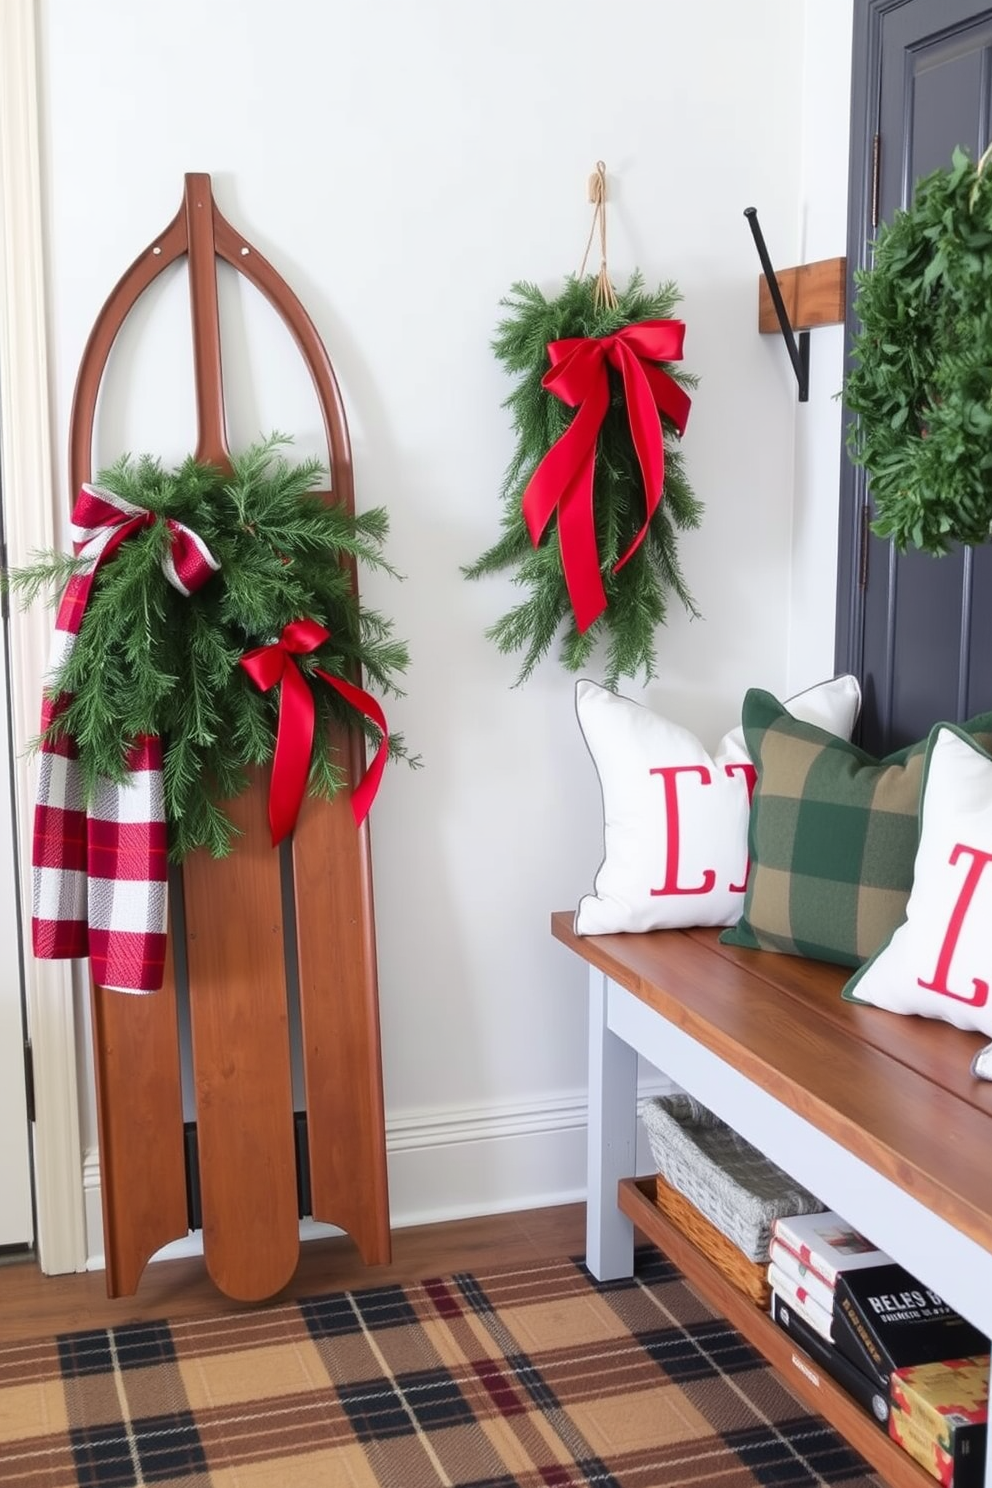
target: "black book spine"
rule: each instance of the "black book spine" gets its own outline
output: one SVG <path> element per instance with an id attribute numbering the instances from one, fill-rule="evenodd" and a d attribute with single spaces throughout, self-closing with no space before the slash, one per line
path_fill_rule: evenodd
<path id="1" fill-rule="evenodd" d="M 873 1331 L 867 1326 L 861 1311 L 849 1294 L 838 1290 L 835 1294 L 833 1317 L 834 1344 L 840 1352 L 887 1393 L 892 1363 L 879 1344 Z"/>
<path id="2" fill-rule="evenodd" d="M 833 1345 L 816 1333 L 777 1292 L 772 1295 L 772 1318 L 811 1362 L 843 1387 L 876 1423 L 882 1431 L 886 1431 L 889 1412 L 888 1392 L 859 1369 Z M 793 1366 L 810 1378 L 810 1372 L 803 1359 L 793 1355 Z"/>
<path id="3" fill-rule="evenodd" d="M 891 1372 L 901 1367 L 963 1357 L 988 1352 L 989 1344 L 985 1336 L 945 1303 L 942 1298 L 893 1262 L 883 1266 L 838 1273 L 834 1297 L 834 1331 L 836 1344 L 861 1368 L 887 1386 Z"/>

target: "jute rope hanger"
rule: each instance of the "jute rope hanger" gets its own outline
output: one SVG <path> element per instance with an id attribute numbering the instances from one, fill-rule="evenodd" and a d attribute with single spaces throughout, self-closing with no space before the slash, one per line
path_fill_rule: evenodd
<path id="1" fill-rule="evenodd" d="M 594 289 L 594 305 L 597 310 L 606 308 L 615 309 L 618 303 L 616 294 L 609 277 L 607 264 L 606 213 L 606 170 L 604 161 L 598 160 L 594 174 L 589 177 L 589 199 L 594 205 L 594 213 L 585 250 L 577 277 L 581 279 L 585 276 L 587 262 L 595 233 L 598 224 L 599 229 L 601 262 Z"/>

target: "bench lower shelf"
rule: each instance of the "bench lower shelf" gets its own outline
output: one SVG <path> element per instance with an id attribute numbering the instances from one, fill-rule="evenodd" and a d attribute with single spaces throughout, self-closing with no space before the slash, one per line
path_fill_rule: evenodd
<path id="1" fill-rule="evenodd" d="M 810 1360 L 810 1367 L 818 1383 L 792 1361 L 799 1351 L 791 1339 L 761 1310 L 727 1280 L 706 1256 L 658 1209 L 654 1201 L 654 1178 L 620 1180 L 618 1192 L 619 1207 L 643 1234 L 677 1266 L 708 1303 L 723 1316 L 778 1370 L 794 1393 L 835 1428 L 893 1488 L 933 1488 L 934 1480 L 905 1454 L 830 1377 L 824 1375 Z"/>

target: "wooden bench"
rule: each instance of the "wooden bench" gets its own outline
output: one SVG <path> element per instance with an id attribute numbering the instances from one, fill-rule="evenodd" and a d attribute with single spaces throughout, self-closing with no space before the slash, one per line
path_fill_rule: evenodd
<path id="1" fill-rule="evenodd" d="M 942 1024 L 846 1003 L 839 998 L 846 972 L 821 963 L 721 946 L 715 929 L 578 937 L 569 911 L 552 915 L 552 935 L 590 965 L 590 999 L 587 1264 L 601 1280 L 632 1274 L 634 1225 L 675 1262 L 702 1294 L 786 1376 L 793 1391 L 833 1424 L 894 1488 L 922 1488 L 933 1483 L 833 1381 L 800 1364 L 792 1341 L 739 1291 L 665 1218 L 652 1201 L 650 1181 L 634 1182 L 638 1053 L 686 1089 L 992 1337 L 992 1086 L 970 1075 L 970 1059 L 986 1040 Z M 988 1456 L 985 1485 L 992 1488 L 992 1453 Z"/>

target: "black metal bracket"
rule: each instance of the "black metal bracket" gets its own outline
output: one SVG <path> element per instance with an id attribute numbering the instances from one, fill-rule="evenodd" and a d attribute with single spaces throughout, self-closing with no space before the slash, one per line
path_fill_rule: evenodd
<path id="1" fill-rule="evenodd" d="M 799 402 L 807 402 L 809 395 L 809 330 L 801 331 L 797 342 L 781 293 L 758 220 L 756 207 L 748 207 L 744 211 L 752 233 L 784 341 L 797 378 Z"/>

